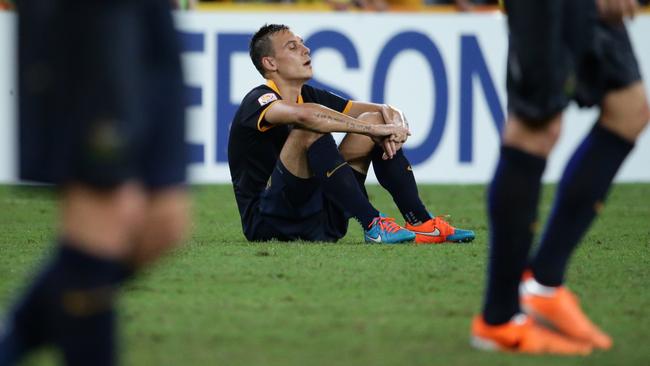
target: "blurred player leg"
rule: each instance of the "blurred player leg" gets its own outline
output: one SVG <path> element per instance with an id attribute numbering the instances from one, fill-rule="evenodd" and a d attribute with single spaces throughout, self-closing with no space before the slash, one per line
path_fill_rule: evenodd
<path id="1" fill-rule="evenodd" d="M 561 116 L 557 117 L 545 127 L 532 130 L 518 119 L 511 116 L 506 126 L 498 164 L 488 192 L 488 210 L 490 221 L 490 251 L 488 269 L 488 280 L 483 315 L 487 324 L 496 325 L 507 322 L 516 314 L 520 312 L 519 305 L 518 288 L 522 273 L 527 264 L 528 255 L 536 228 L 537 208 L 541 186 L 541 179 L 546 163 L 546 156 L 557 139 Z"/>
<path id="2" fill-rule="evenodd" d="M 18 303 L 8 325 L 8 332 L 0 342 L 0 364 L 9 365 L 19 360 L 26 351 L 45 342 L 52 342 L 62 348 L 68 364 L 91 364 L 113 365 L 114 331 L 113 300 L 117 285 L 128 275 L 129 269 L 122 260 L 131 250 L 131 236 L 140 224 L 143 214 L 143 191 L 136 184 L 127 184 L 109 191 L 98 191 L 91 187 L 75 184 L 64 191 L 61 211 L 63 225 L 59 247 L 56 253 L 37 278 L 23 300 Z"/>
<path id="3" fill-rule="evenodd" d="M 612 344 L 611 338 L 603 332 L 584 315 L 574 295 L 563 285 L 569 259 L 582 237 L 602 208 L 610 186 L 619 168 L 633 147 L 634 142 L 650 118 L 646 96 L 642 84 L 638 82 L 627 88 L 608 93 L 604 99 L 601 118 L 576 151 L 567 165 L 559 185 L 554 207 L 550 217 L 538 251 L 531 261 L 532 278 L 523 282 L 522 300 L 529 311 L 568 335 L 589 342 L 595 347 L 608 350 Z M 545 288 L 542 292 L 534 290 L 539 288 Z M 534 287 L 528 283 L 533 281 Z"/>
<path id="4" fill-rule="evenodd" d="M 610 186 L 618 170 L 632 149 L 637 138 L 646 125 L 650 116 L 647 99 L 636 59 L 625 25 L 619 21 L 611 23 L 600 21 L 594 28 L 594 45 L 587 50 L 589 57 L 584 64 L 584 71 L 578 73 L 578 101 L 586 105 L 599 104 L 601 108 L 600 118 L 569 160 L 559 184 L 554 205 L 540 244 L 538 251 L 532 259 L 530 277 L 522 283 L 522 300 L 528 311 L 571 337 L 590 342 L 595 348 L 608 349 L 612 344 L 611 338 L 590 321 L 582 311 L 576 296 L 567 288 L 563 286 L 569 259 L 583 236 L 603 207 Z"/>
<path id="5" fill-rule="evenodd" d="M 161 191 L 153 192 L 148 195 L 145 207 L 146 215 L 143 221 L 143 226 L 136 235 L 135 244 L 129 258 L 134 267 L 140 268 L 154 261 L 181 242 L 186 235 L 189 222 L 189 204 L 186 190 L 182 188 L 168 188 Z"/>
<path id="6" fill-rule="evenodd" d="M 62 227 L 57 252 L 38 277 L 10 317 L 4 334 L 0 335 L 0 365 L 12 365 L 33 348 L 45 343 L 59 346 L 68 365 L 113 365 L 115 361 L 113 298 L 117 286 L 132 274 L 133 268 L 126 263 L 151 261 L 181 236 L 186 222 L 186 199 L 182 186 L 185 176 L 184 135 L 182 85 L 179 56 L 168 3 L 163 1 L 71 2 L 54 3 L 38 0 L 27 0 L 20 3 L 21 178 L 59 184 L 62 195 L 61 213 Z"/>
<path id="7" fill-rule="evenodd" d="M 507 126 L 500 161 L 490 190 L 489 209 L 491 224 L 491 248 L 486 299 L 483 312 L 485 323 L 494 326 L 505 324 L 520 310 L 516 282 L 520 282 L 534 231 L 539 185 L 545 158 L 555 142 L 559 131 L 559 117 L 556 130 L 543 117 L 563 108 L 568 100 L 574 98 L 583 105 L 589 106 L 603 101 L 601 118 L 576 151 L 568 164 L 559 185 L 555 204 L 538 252 L 531 261 L 532 272 L 522 282 L 522 302 L 526 310 L 551 325 L 564 336 L 592 347 L 606 349 L 611 347 L 611 339 L 601 331 L 584 315 L 575 296 L 562 285 L 569 257 L 600 208 L 617 170 L 631 149 L 634 141 L 648 120 L 648 109 L 635 58 L 623 24 L 613 25 L 597 22 L 595 3 L 589 0 L 563 3 L 511 1 L 506 3 L 511 31 L 508 77 L 509 104 L 512 111 L 529 119 L 514 118 Z M 562 28 L 547 26 L 539 38 L 532 41 L 525 36 L 535 35 L 534 28 L 540 28 L 537 21 L 564 19 Z M 513 176 L 527 172 L 528 180 L 537 174 L 535 182 L 523 179 L 516 185 L 506 186 L 503 181 L 515 182 Z M 558 67 L 538 67 L 552 65 L 553 57 L 558 57 Z M 531 186 L 525 196 L 519 195 Z M 549 6 L 542 10 L 534 6 Z M 504 166 L 511 166 L 510 174 Z"/>
<path id="8" fill-rule="evenodd" d="M 648 107 L 642 83 L 636 83 L 629 88 L 609 93 L 604 101 L 601 118 L 576 151 L 567 165 L 558 189 L 555 206 L 542 240 L 542 245 L 532 264 L 538 278 L 544 284 L 550 286 L 558 286 L 563 283 L 566 264 L 573 250 L 602 207 L 612 181 L 618 169 L 633 147 L 633 143 L 647 123 L 648 117 Z"/>
<path id="9" fill-rule="evenodd" d="M 518 326 L 520 307 L 518 286 L 525 268 L 537 225 L 537 215 L 542 175 L 545 169 L 547 157 L 558 139 L 562 117 L 561 112 L 571 98 L 566 93 L 571 70 L 568 63 L 570 54 L 564 44 L 565 31 L 564 18 L 581 14 L 568 11 L 570 6 L 560 0 L 534 1 L 505 1 L 510 33 L 508 63 L 508 96 L 510 112 L 504 133 L 499 159 L 488 193 L 488 209 L 490 229 L 490 249 L 486 292 L 482 315 L 476 318 L 472 332 L 474 339 L 481 341 L 473 344 L 496 344 L 496 349 L 526 352 L 520 345 L 533 342 L 538 353 L 584 354 L 591 352 L 589 346 L 557 334 L 536 331 L 530 332 L 522 329 L 540 329 L 533 320 L 528 327 Z M 502 332 L 505 328 L 520 330 L 504 338 Z M 562 343 L 571 347 L 557 347 L 557 337 L 562 338 Z M 581 17 L 574 17 L 577 24 Z"/>

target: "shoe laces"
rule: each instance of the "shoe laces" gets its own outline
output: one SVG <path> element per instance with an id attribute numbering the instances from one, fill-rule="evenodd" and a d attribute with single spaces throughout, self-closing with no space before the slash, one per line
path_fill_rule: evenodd
<path id="1" fill-rule="evenodd" d="M 387 232 L 392 233 L 396 232 L 402 228 L 399 225 L 395 223 L 395 219 L 394 218 L 384 217 L 377 217 L 372 220 L 371 226 L 378 224 L 380 229 Z"/>
<path id="2" fill-rule="evenodd" d="M 449 219 L 451 215 L 440 215 L 433 218 L 434 222 L 434 226 L 438 228 L 442 231 L 446 232 L 448 231 L 452 233 L 453 229 L 452 225 L 448 223 L 447 219 Z"/>

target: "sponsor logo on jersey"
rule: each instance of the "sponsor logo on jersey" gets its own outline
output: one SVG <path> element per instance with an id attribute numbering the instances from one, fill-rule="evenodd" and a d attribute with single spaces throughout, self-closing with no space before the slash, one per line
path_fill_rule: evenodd
<path id="1" fill-rule="evenodd" d="M 267 93 L 258 98 L 258 101 L 261 106 L 263 106 L 269 103 L 278 99 L 276 94 L 274 93 Z"/>

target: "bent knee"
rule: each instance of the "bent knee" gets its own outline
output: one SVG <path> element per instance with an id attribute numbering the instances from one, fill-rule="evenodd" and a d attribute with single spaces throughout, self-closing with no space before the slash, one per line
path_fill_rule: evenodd
<path id="1" fill-rule="evenodd" d="M 627 88 L 611 92 L 603 100 L 600 120 L 601 124 L 629 141 L 635 141 L 646 126 L 650 118 L 650 108 L 643 84 L 639 82 Z"/>
<path id="2" fill-rule="evenodd" d="M 557 115 L 541 123 L 537 122 L 531 123 L 527 120 L 511 115 L 505 129 L 503 140 L 504 145 L 512 146 L 537 156 L 547 157 L 555 146 L 560 136 L 562 116 Z"/>
<path id="3" fill-rule="evenodd" d="M 127 253 L 132 242 L 132 235 L 140 229 L 144 219 L 145 201 L 143 192 L 139 184 L 128 183 L 109 191 L 101 190 L 82 184 L 72 184 L 65 189 L 62 204 L 63 223 L 62 234 L 77 243 L 90 253 L 117 258 Z"/>
<path id="4" fill-rule="evenodd" d="M 157 231 L 163 245 L 174 246 L 182 242 L 185 238 L 187 234 L 189 226 L 189 210 L 187 202 L 179 200 L 157 210 L 151 214 L 151 218 L 153 229 Z"/>
<path id="5" fill-rule="evenodd" d="M 365 112 L 363 113 L 356 118 L 358 119 L 369 123 L 376 124 L 385 124 L 384 119 L 381 113 L 379 112 Z"/>
<path id="6" fill-rule="evenodd" d="M 152 198 L 146 213 L 146 221 L 142 233 L 142 238 L 145 246 L 150 247 L 157 247 L 164 250 L 175 246 L 183 241 L 188 231 L 189 225 L 189 203 L 185 192 L 180 189 L 156 195 Z"/>
<path id="7" fill-rule="evenodd" d="M 160 239 L 156 241 L 159 246 L 166 248 L 174 247 L 182 243 L 186 236 L 189 224 L 185 214 L 180 213 L 173 214 L 169 214 L 156 217 L 152 220 L 152 225 L 155 232 L 155 236 Z"/>

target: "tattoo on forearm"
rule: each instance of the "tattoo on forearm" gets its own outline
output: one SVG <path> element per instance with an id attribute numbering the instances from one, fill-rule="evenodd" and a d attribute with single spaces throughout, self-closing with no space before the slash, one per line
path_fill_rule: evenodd
<path id="1" fill-rule="evenodd" d="M 337 122 L 345 124 L 346 128 L 356 131 L 359 130 L 363 132 L 369 132 L 373 128 L 369 125 L 363 124 L 356 122 L 347 120 L 337 115 L 333 115 L 321 112 L 316 112 L 315 117 L 319 119 L 324 119 L 324 120 Z"/>
<path id="2" fill-rule="evenodd" d="M 334 115 L 330 115 L 325 113 L 320 112 L 316 112 L 314 116 L 320 119 L 325 119 L 331 121 L 341 122 L 345 122 L 343 119 L 338 116 Z"/>
<path id="3" fill-rule="evenodd" d="M 346 122 L 346 126 L 349 128 L 354 129 L 358 129 L 362 132 L 369 132 L 372 130 L 372 126 L 371 125 L 361 124 L 354 122 Z"/>

